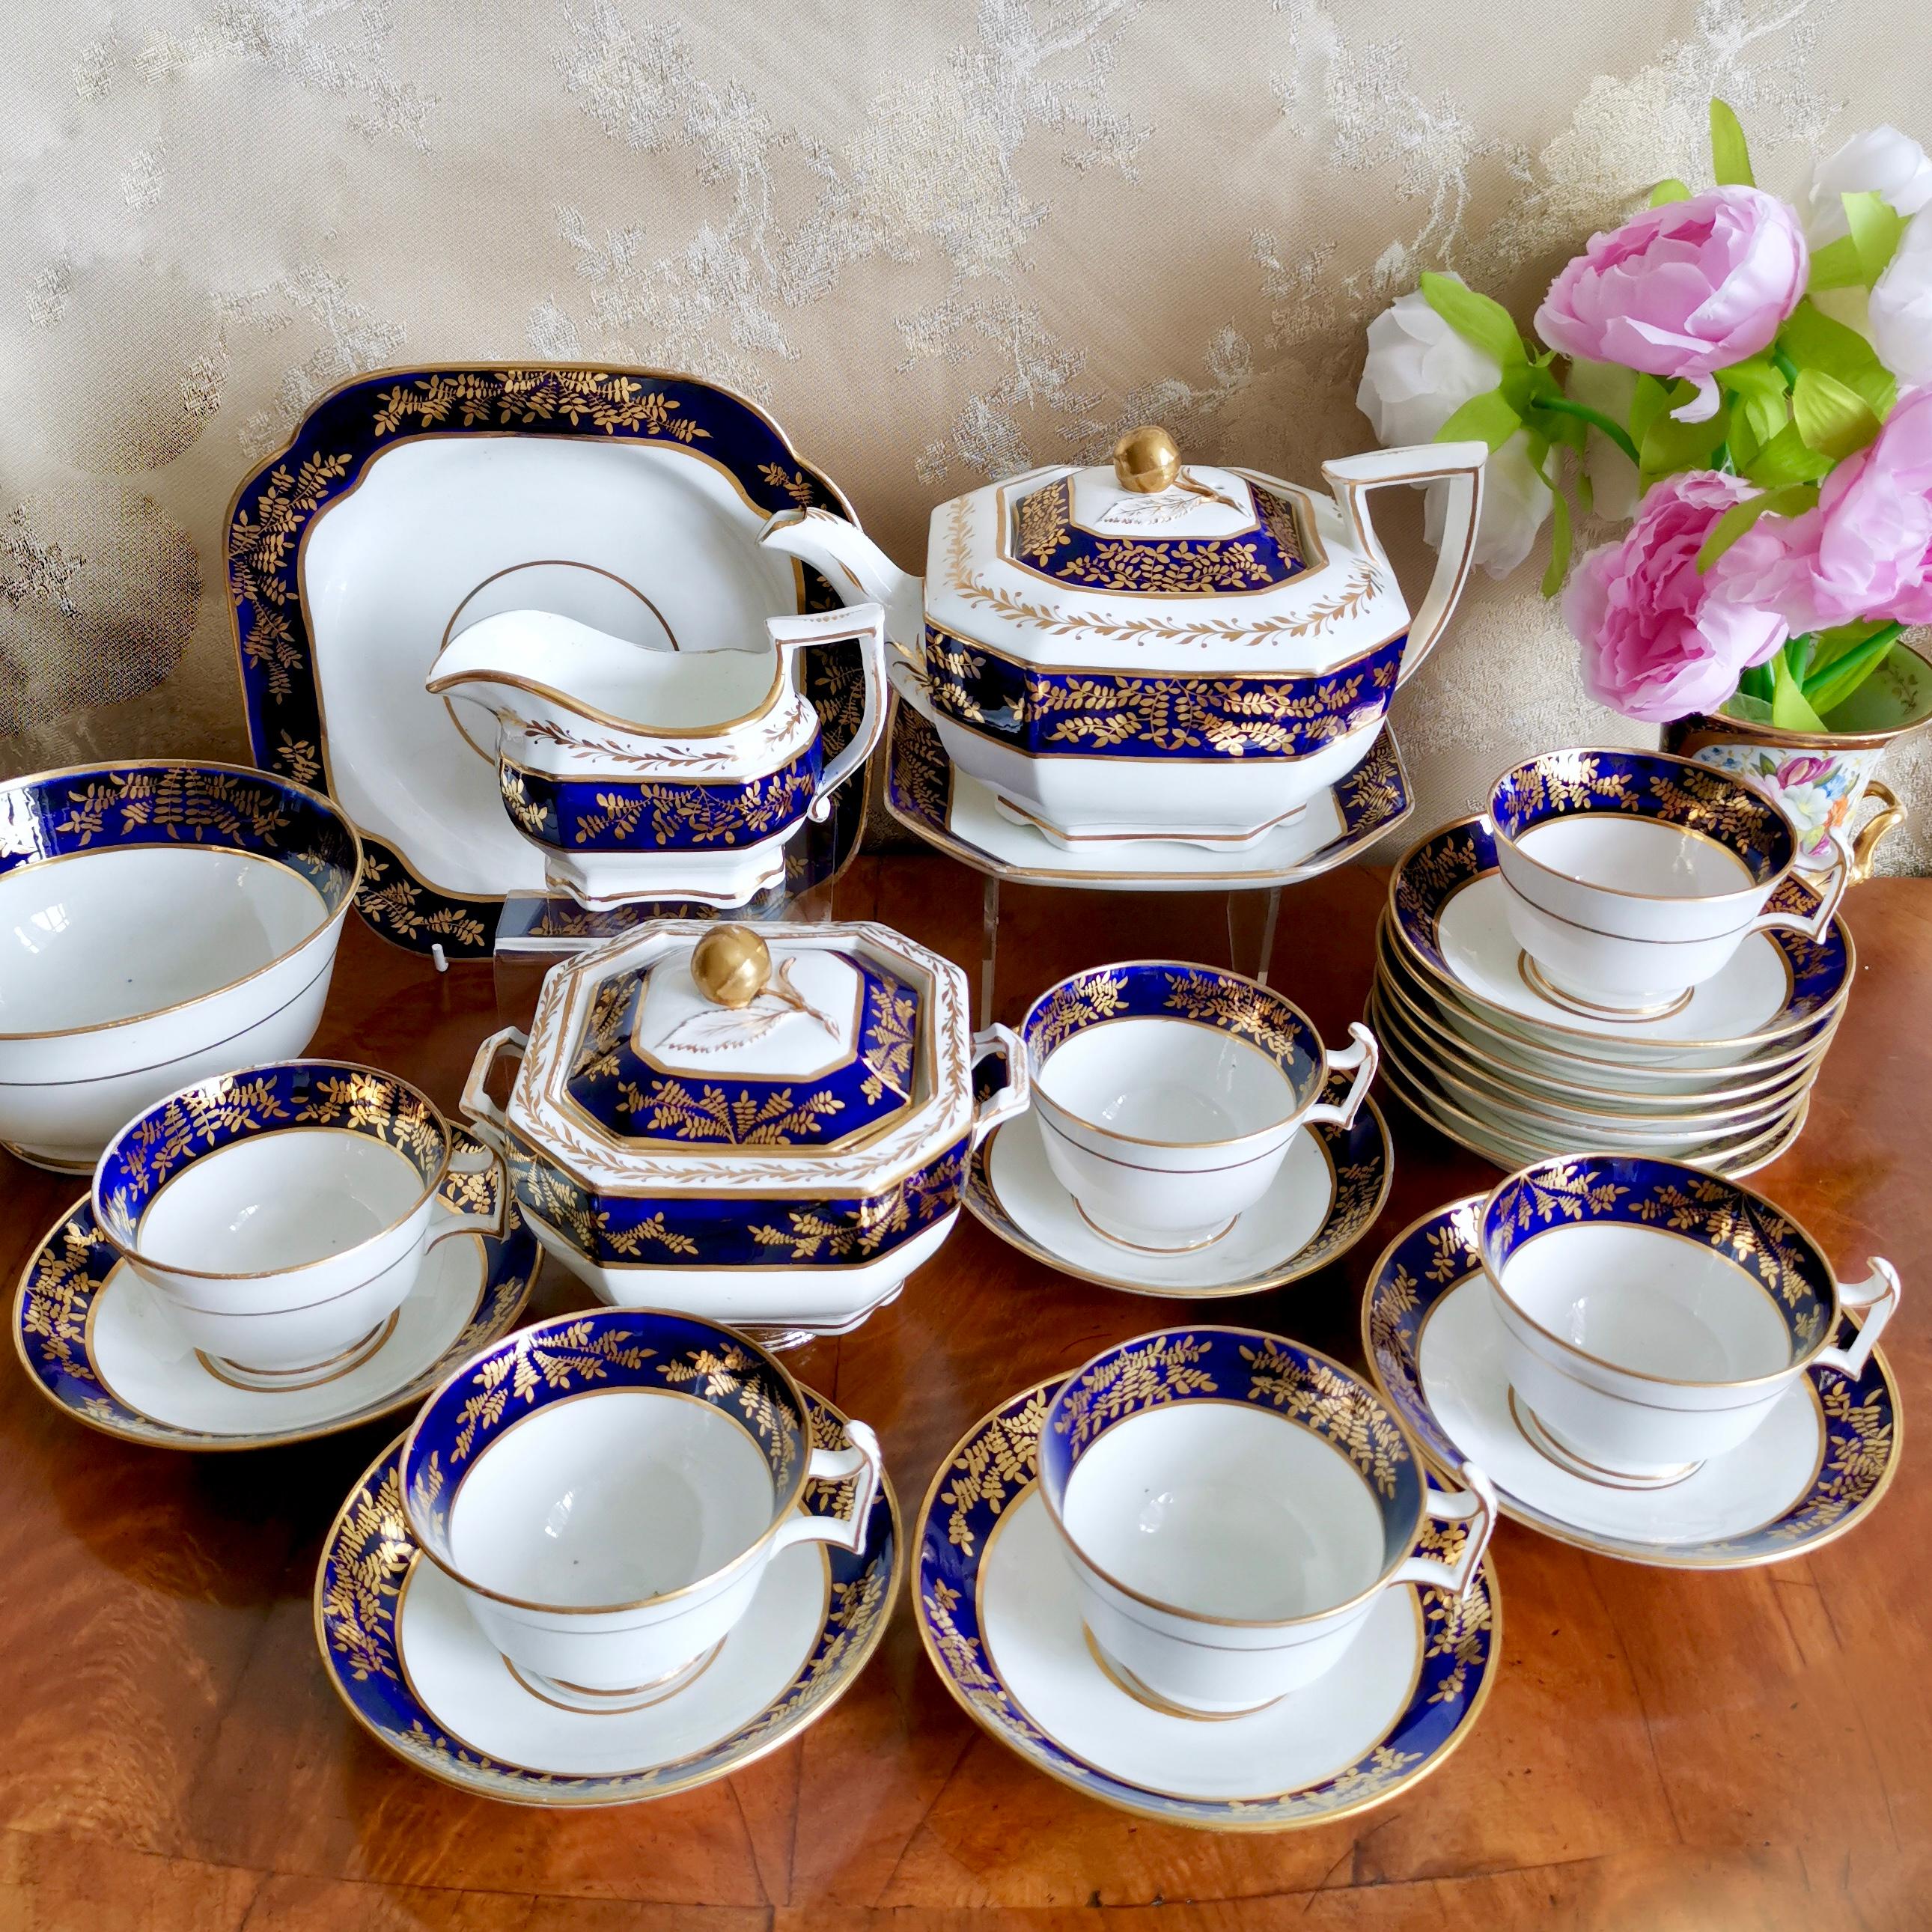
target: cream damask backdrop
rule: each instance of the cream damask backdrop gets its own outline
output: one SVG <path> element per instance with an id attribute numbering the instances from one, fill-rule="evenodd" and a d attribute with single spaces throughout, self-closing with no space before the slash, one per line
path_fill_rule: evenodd
<path id="1" fill-rule="evenodd" d="M 930 505 L 985 478 L 1046 459 L 1101 454 L 1124 426 L 1158 418 L 1193 453 L 1312 478 L 1322 458 L 1372 440 L 1352 402 L 1366 320 L 1426 267 L 1454 267 L 1528 314 L 1559 261 L 1664 175 L 1700 176 L 1706 99 L 1720 92 L 1744 114 L 1764 184 L 1795 190 L 1811 148 L 1883 118 L 1932 136 L 1926 36 L 1912 0 L 1631 0 L 1611 5 L 1432 0 L 947 0 L 772 6 L 762 0 L 24 0 L 10 16 L 0 125 L 8 153 L 4 328 L 8 397 L 0 440 L 0 767 L 12 772 L 136 750 L 244 754 L 223 584 L 223 519 L 232 486 L 323 388 L 362 369 L 442 359 L 582 358 L 686 368 L 731 383 L 769 406 L 902 563 L 918 566 Z M 1566 638 L 1526 572 L 1504 585 L 1478 579 L 1456 626 L 1396 710 L 1427 824 L 1456 809 L 1520 749 L 1639 734 L 1584 697 Z M 1888 770 L 1919 810 L 1891 862 L 1932 868 L 1932 764 L 1903 752 Z"/>

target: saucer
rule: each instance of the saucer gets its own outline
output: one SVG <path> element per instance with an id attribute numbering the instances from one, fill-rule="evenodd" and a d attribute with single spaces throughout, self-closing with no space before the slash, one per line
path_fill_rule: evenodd
<path id="1" fill-rule="evenodd" d="M 1617 1486 L 1560 1465 L 1533 1443 L 1502 1371 L 1499 1333 L 1474 1240 L 1483 1198 L 1472 1196 L 1425 1216 L 1397 1235 L 1375 1267 L 1363 1302 L 1363 1334 L 1372 1372 L 1390 1404 L 1429 1454 L 1454 1466 L 1471 1459 L 1492 1478 L 1504 1514 L 1558 1540 L 1595 1552 L 1661 1568 L 1739 1569 L 1807 1553 L 1851 1529 L 1875 1508 L 1897 1468 L 1901 1436 L 1898 1392 L 1882 1353 L 1876 1351 L 1857 1384 L 1828 1369 L 1813 1369 L 1793 1385 L 1748 1441 L 1666 1489 Z"/>
<path id="2" fill-rule="evenodd" d="M 326 790 L 362 832 L 365 854 L 358 907 L 381 936 L 418 952 L 487 958 L 505 895 L 544 892 L 544 864 L 502 808 L 492 720 L 475 704 L 430 695 L 422 682 L 443 640 L 483 616 L 521 607 L 571 616 L 646 648 L 693 650 L 764 644 L 767 616 L 834 607 L 837 601 L 817 574 L 758 547 L 757 533 L 774 512 L 808 506 L 850 516 L 844 497 L 755 404 L 696 377 L 610 365 L 539 364 L 423 365 L 356 376 L 314 401 L 285 448 L 260 463 L 237 488 L 228 516 L 228 596 L 252 754 L 258 766 Z M 859 647 L 841 644 L 808 653 L 803 683 L 823 722 L 828 758 L 850 740 L 863 710 Z M 795 842 L 814 881 L 832 876 L 855 849 L 865 812 L 863 785 L 847 788 L 826 823 L 809 824 Z"/>
<path id="3" fill-rule="evenodd" d="M 1048 1166 L 1037 1116 L 1028 1111 L 1000 1127 L 975 1152 L 967 1181 L 964 1203 L 976 1216 L 1007 1243 L 1058 1271 L 1127 1292 L 1180 1299 L 1252 1293 L 1304 1277 L 1347 1252 L 1375 1222 L 1388 1192 L 1394 1161 L 1385 1122 L 1372 1100 L 1366 1100 L 1349 1129 L 1328 1124 L 1298 1132 L 1268 1193 L 1238 1217 L 1227 1233 L 1206 1246 L 1174 1256 L 1139 1252 L 1100 1234 Z M 1328 1097 L 1339 1100 L 1348 1081 L 1340 1075 L 1330 1080 Z"/>
<path id="4" fill-rule="evenodd" d="M 973 1427 L 941 1466 L 922 1507 L 914 1556 L 916 1620 L 928 1655 L 950 1692 L 977 1723 L 1037 1769 L 1118 1808 L 1172 1823 L 1220 1830 L 1275 1831 L 1325 1822 L 1369 1808 L 1408 1789 L 1438 1767 L 1468 1734 L 1492 1683 L 1500 1658 L 1501 1600 L 1490 1563 L 1460 1603 L 1427 1586 L 1397 1586 L 1384 1591 L 1341 1664 L 1313 1684 L 1249 1715 L 1210 1720 L 1155 1708 L 1118 1682 L 1088 1646 L 1073 1576 L 1036 1485 L 1038 1437 L 1057 1378 L 1016 1396 Z M 1436 1524 L 1423 1541 L 1438 1556 L 1462 1531 Z"/>
<path id="5" fill-rule="evenodd" d="M 1397 863 L 1390 882 L 1388 920 L 1404 962 L 1426 980 L 1472 1004 L 1481 1014 L 1544 1046 L 1574 1041 L 1580 1052 L 1602 1056 L 1607 1042 L 1631 1060 L 1711 1066 L 1729 1064 L 1797 1032 L 1838 1008 L 1854 973 L 1852 941 L 1842 920 L 1834 919 L 1827 938 L 1815 941 L 1790 930 L 1750 934 L 1721 972 L 1699 985 L 1675 1012 L 1638 1021 L 1594 1018 L 1545 1000 L 1524 974 L 1522 956 L 1504 917 L 1504 890 L 1492 841 L 1473 818 L 1442 828 L 1412 848 Z M 1813 890 L 1794 878 L 1779 889 L 1774 904 L 1790 896 L 1816 906 Z"/>
<path id="6" fill-rule="evenodd" d="M 24 1268 L 12 1311 L 14 1345 L 36 1388 L 60 1409 L 101 1432 L 144 1444 L 211 1450 L 262 1448 L 334 1434 L 412 1405 L 436 1386 L 454 1364 L 512 1329 L 521 1316 L 542 1258 L 536 1238 L 510 1208 L 510 1232 L 500 1240 L 476 1234 L 444 1240 L 426 1254 L 418 1276 L 379 1348 L 332 1378 L 299 1388 L 263 1390 L 231 1382 L 184 1340 L 157 1294 L 126 1264 L 96 1224 L 89 1200 L 82 1198 L 50 1228 Z"/>
<path id="7" fill-rule="evenodd" d="M 822 1714 L 855 1681 L 885 1630 L 896 1596 L 899 1538 L 897 1508 L 888 1484 L 880 1480 L 863 1550 L 856 1556 L 818 1541 L 794 1545 L 771 1562 L 748 1610 L 703 1669 L 660 1701 L 621 1712 L 572 1711 L 526 1688 L 474 1623 L 455 1584 L 432 1563 L 422 1562 L 400 1506 L 398 1437 L 364 1473 L 328 1532 L 314 1595 L 316 1635 L 332 1684 L 358 1724 L 412 1766 L 475 1795 L 541 1807 L 608 1806 L 670 1795 L 731 1774 L 788 1740 Z M 814 1442 L 845 1446 L 842 1412 L 808 1391 Z M 812 1484 L 801 1506 L 821 1513 L 836 1508 L 847 1485 Z"/>
<path id="8" fill-rule="evenodd" d="M 956 768 L 932 724 L 895 695 L 888 718 L 885 802 L 890 815 L 926 842 L 980 872 L 1019 883 L 1096 890 L 1188 890 L 1271 887 L 1310 879 L 1352 860 L 1406 820 L 1411 808 L 1410 790 L 1393 730 L 1384 725 L 1360 766 L 1282 823 L 1246 842 L 1222 850 L 1180 841 L 1138 836 L 1080 839 L 1076 852 L 1000 810 L 990 788 Z"/>

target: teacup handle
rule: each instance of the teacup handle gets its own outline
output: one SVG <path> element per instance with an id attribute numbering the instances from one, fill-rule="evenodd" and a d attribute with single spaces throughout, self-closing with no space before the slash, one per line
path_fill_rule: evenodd
<path id="1" fill-rule="evenodd" d="M 850 741 L 823 767 L 808 812 L 812 820 L 822 822 L 830 814 L 833 793 L 866 760 L 878 743 L 884 724 L 886 646 L 884 608 L 878 602 L 867 602 L 823 612 L 767 620 L 767 628 L 775 648 L 782 652 L 842 641 L 856 641 L 860 645 L 866 701 L 861 721 Z"/>
<path id="2" fill-rule="evenodd" d="M 1868 1264 L 1871 1271 L 1868 1279 L 1855 1288 L 1840 1289 L 1840 1308 L 1865 1311 L 1864 1319 L 1850 1347 L 1827 1348 L 1813 1358 L 1811 1366 L 1834 1370 L 1854 1382 L 1862 1376 L 1879 1340 L 1897 1307 L 1901 1289 L 1900 1279 L 1892 1264 L 1882 1258 L 1872 1258 Z"/>
<path id="3" fill-rule="evenodd" d="M 1430 1516 L 1437 1520 L 1475 1521 L 1454 1565 L 1436 1558 L 1412 1556 L 1394 1572 L 1390 1581 L 1422 1583 L 1460 1596 L 1474 1577 L 1492 1536 L 1498 1513 L 1498 1499 L 1490 1480 L 1474 1466 L 1465 1462 L 1460 1473 L 1466 1487 L 1459 1492 L 1428 1491 L 1424 1504 Z"/>
<path id="4" fill-rule="evenodd" d="M 502 1111 L 487 1093 L 485 1083 L 497 1059 L 507 1051 L 521 1056 L 529 1045 L 527 1034 L 514 1026 L 507 1026 L 486 1037 L 478 1047 L 460 1096 L 460 1107 L 482 1140 L 502 1156 L 507 1149 L 508 1122 Z"/>
<path id="5" fill-rule="evenodd" d="M 1302 1117 L 1302 1125 L 1334 1124 L 1346 1130 L 1352 1125 L 1379 1068 L 1380 1045 L 1368 1028 L 1359 1022 L 1352 1022 L 1349 1030 L 1352 1043 L 1349 1048 L 1328 1056 L 1326 1065 L 1330 1072 L 1355 1070 L 1355 1078 L 1340 1104 L 1317 1103 Z"/>
<path id="6" fill-rule="evenodd" d="M 1767 910 L 1751 922 L 1748 932 L 1783 928 L 1793 930 L 1816 941 L 1824 938 L 1846 892 L 1854 878 L 1855 862 L 1840 837 L 1832 834 L 1834 856 L 1827 884 L 1812 887 L 1808 880 L 1801 882 L 1819 896 L 1819 905 L 1810 913 L 1774 907 Z M 1784 896 L 1782 889 L 1776 897 Z"/>
<path id="7" fill-rule="evenodd" d="M 462 1129 L 452 1127 L 452 1144 L 449 1161 L 432 1204 L 428 1246 L 430 1247 L 454 1235 L 471 1232 L 500 1239 L 504 1233 L 508 1196 L 504 1163 L 500 1154 L 479 1137 Z"/>
<path id="8" fill-rule="evenodd" d="M 852 1446 L 844 1450 L 814 1448 L 807 1463 L 806 1479 L 838 1482 L 857 1477 L 851 1510 L 844 1516 L 794 1513 L 782 1524 L 770 1546 L 773 1553 L 795 1543 L 821 1540 L 856 1554 L 864 1547 L 869 1516 L 883 1473 L 883 1456 L 874 1431 L 865 1423 L 851 1420 L 844 1425 Z"/>
<path id="9" fill-rule="evenodd" d="M 994 1130 L 1025 1111 L 1030 1102 L 1030 1079 L 1024 1044 L 1010 1027 L 995 1022 L 975 1034 L 972 1044 L 972 1064 L 976 1072 L 981 1060 L 996 1054 L 1002 1059 L 1006 1076 L 1004 1084 L 978 1100 L 972 1125 L 971 1146 L 976 1148 Z"/>

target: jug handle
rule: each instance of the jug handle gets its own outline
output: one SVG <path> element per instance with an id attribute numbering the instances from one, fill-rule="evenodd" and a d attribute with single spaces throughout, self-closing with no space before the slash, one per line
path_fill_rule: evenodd
<path id="1" fill-rule="evenodd" d="M 1396 684 L 1406 682 L 1437 643 L 1465 587 L 1474 551 L 1482 501 L 1483 470 L 1490 452 L 1488 444 L 1474 441 L 1373 450 L 1324 464 L 1323 474 L 1359 544 L 1394 579 L 1393 569 L 1369 517 L 1365 498 L 1369 490 L 1389 484 L 1445 482 L 1448 487 L 1444 528 L 1436 566 L 1423 604 L 1410 626 Z"/>
<path id="2" fill-rule="evenodd" d="M 813 820 L 822 822 L 830 814 L 833 793 L 866 760 L 878 743 L 884 724 L 886 646 L 884 610 L 878 602 L 866 602 L 824 612 L 768 619 L 767 627 L 775 649 L 781 653 L 836 642 L 856 641 L 860 645 L 865 689 L 864 713 L 851 740 L 823 767 L 808 813 Z"/>

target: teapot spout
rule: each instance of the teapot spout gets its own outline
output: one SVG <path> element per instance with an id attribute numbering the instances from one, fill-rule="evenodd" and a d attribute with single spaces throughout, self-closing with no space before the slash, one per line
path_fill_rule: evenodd
<path id="1" fill-rule="evenodd" d="M 770 520 L 760 532 L 760 542 L 768 548 L 793 555 L 820 572 L 845 604 L 873 601 L 884 608 L 887 638 L 896 649 L 920 662 L 923 658 L 924 607 L 922 580 L 899 569 L 874 542 L 847 519 L 816 508 L 780 512 Z"/>

